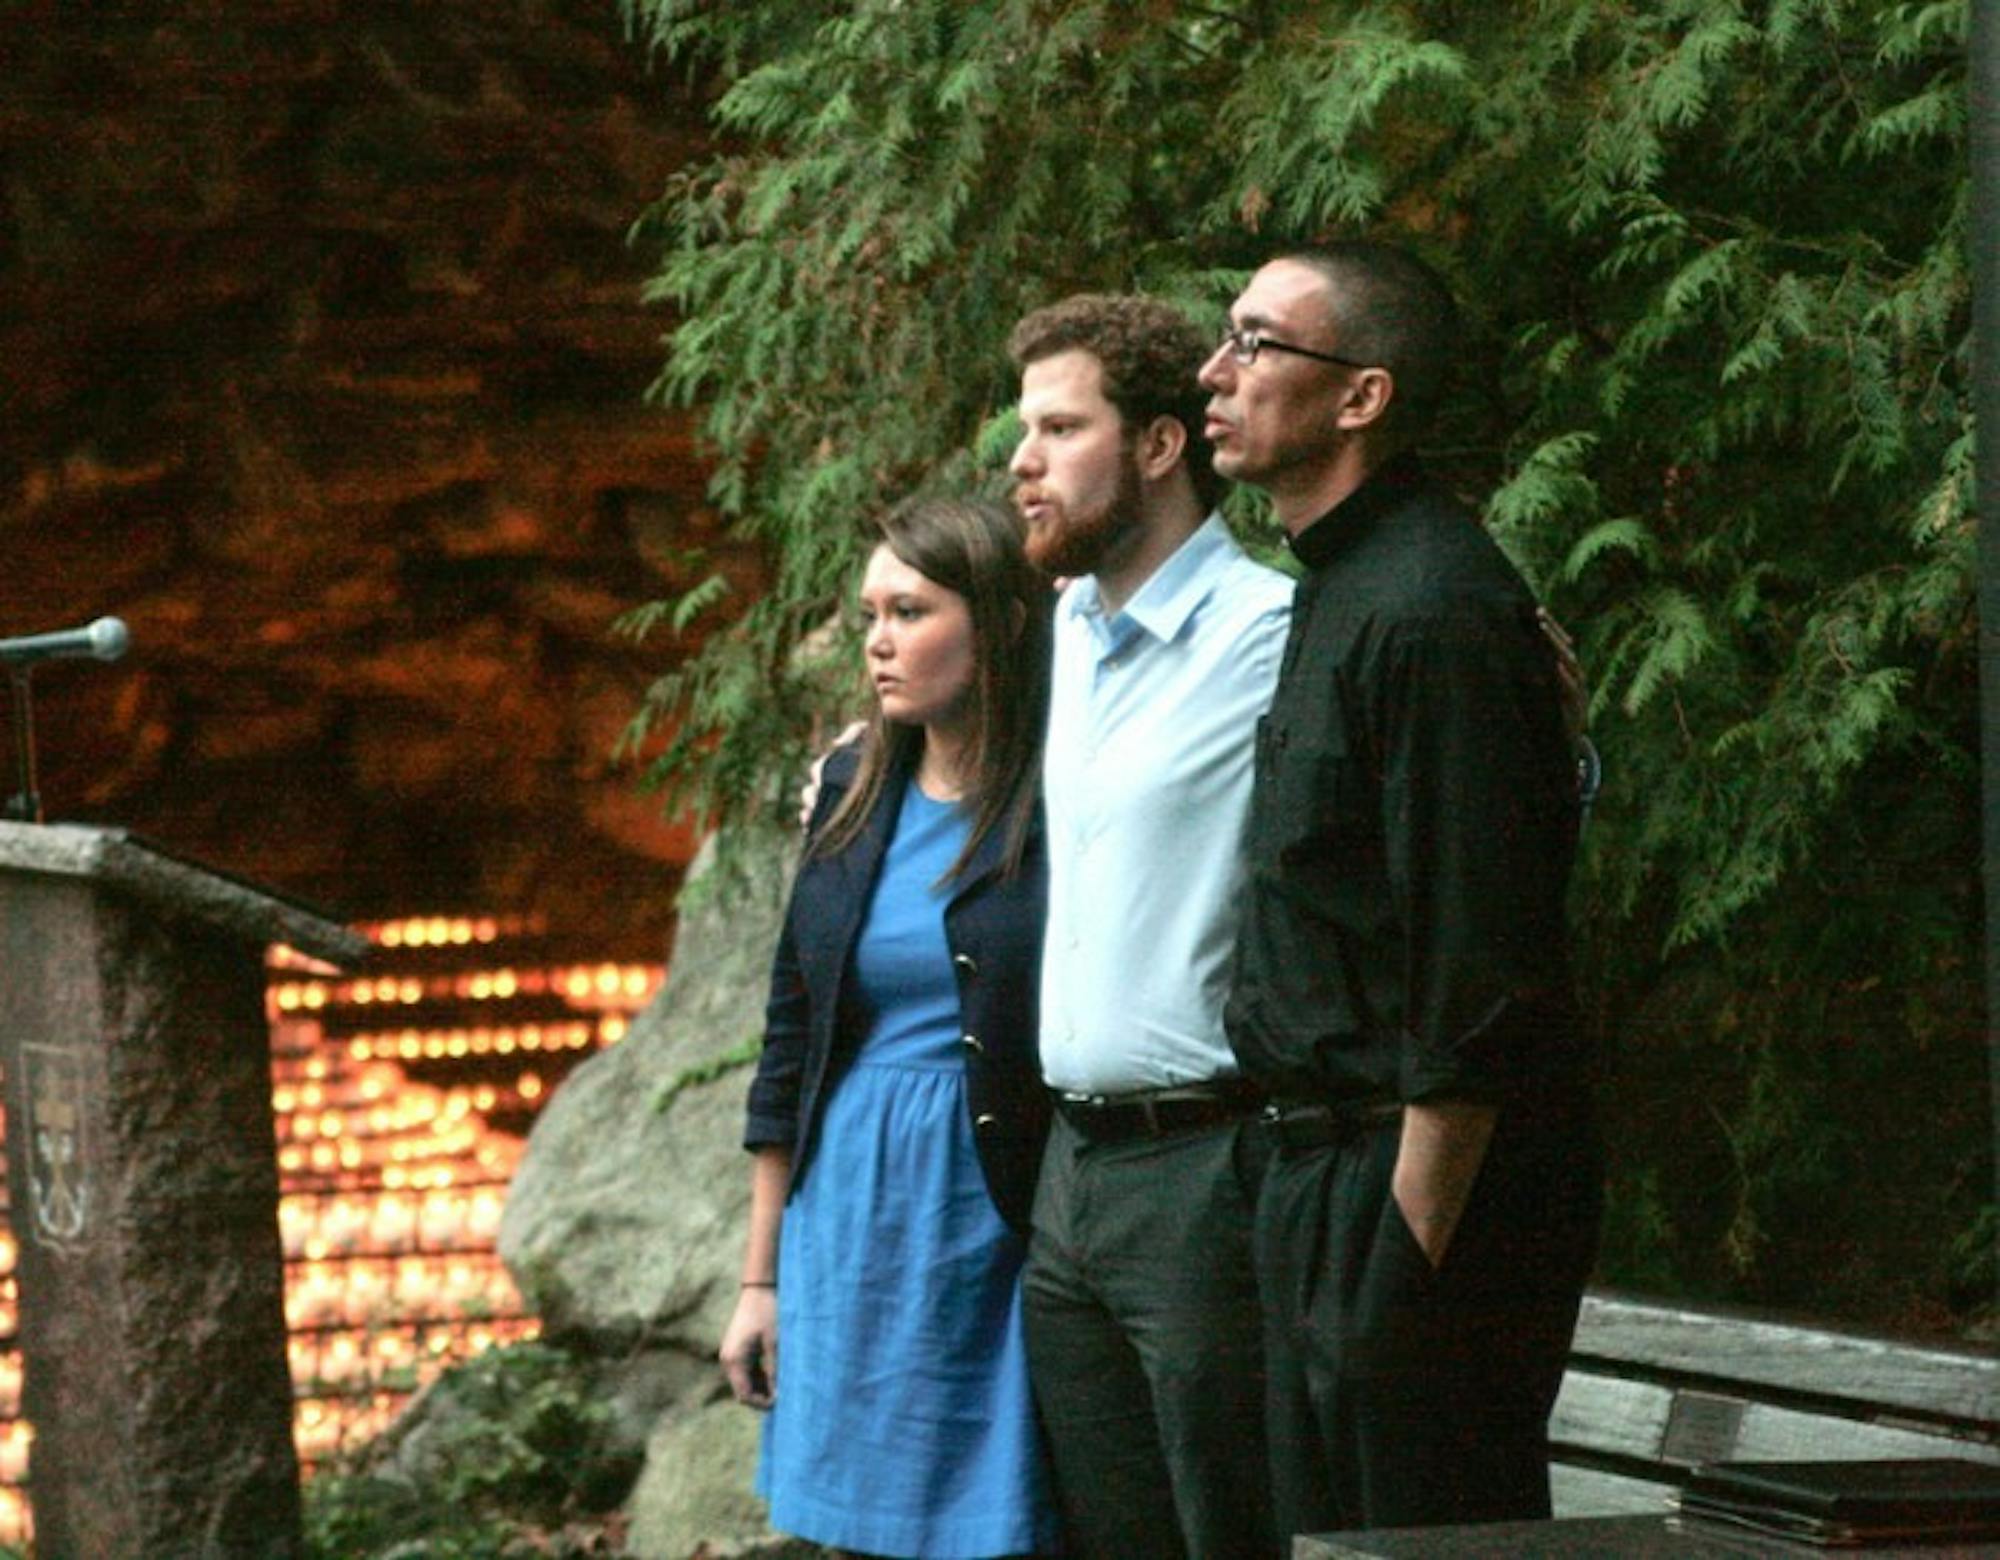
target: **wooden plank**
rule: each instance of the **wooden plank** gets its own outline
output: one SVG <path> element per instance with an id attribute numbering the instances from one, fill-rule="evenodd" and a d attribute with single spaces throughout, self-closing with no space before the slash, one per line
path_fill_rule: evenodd
<path id="1" fill-rule="evenodd" d="M 1752 1404 L 1745 1413 L 1731 1456 L 1740 1460 L 1835 1460 L 1881 1458 L 1963 1457 L 2000 1465 L 2000 1446 L 1972 1442 L 1946 1435 L 1793 1410 L 1767 1404 Z"/>
<path id="2" fill-rule="evenodd" d="M 2000 1444 L 2000 1356 L 1994 1352 L 1921 1345 L 1867 1334 L 1817 1330 L 1739 1312 L 1697 1310 L 1594 1291 L 1585 1298 L 1573 1349 L 1579 1355 L 1878 1405 L 1891 1416 L 1919 1420 L 1927 1414 L 1975 1421 Z"/>
<path id="3" fill-rule="evenodd" d="M 1575 1447 L 1648 1461 L 1657 1459 L 1675 1393 L 1662 1385 L 1607 1376 L 1572 1367 L 1566 1374 L 1550 1420 L 1550 1439 L 1557 1447 Z"/>
<path id="4" fill-rule="evenodd" d="M 1410 1528 L 1298 1536 L 1293 1542 L 1292 1560 L 1744 1560 L 1809 1551 L 1776 1541 L 1695 1526 L 1675 1527 L 1658 1511 L 1649 1514 L 1582 1518 L 1542 1522 L 1504 1522 L 1465 1526 Z M 1975 1554 L 1992 1555 L 1992 1545 L 1892 1545 L 1818 1552 L 1865 1560 L 1965 1560 Z"/>
<path id="5" fill-rule="evenodd" d="M 1723 1458 L 1806 1459 L 1961 1456 L 2000 1463 L 2000 1447 L 1933 1428 L 1917 1428 L 1760 1402 L 1750 1393 L 1674 1389 L 1661 1384 L 1601 1374 L 1575 1365 L 1566 1374 L 1550 1423 L 1551 1443 L 1558 1447 L 1683 1468 Z"/>
<path id="6" fill-rule="evenodd" d="M 1551 1495 L 1556 1519 L 1656 1514 L 1667 1510 L 1676 1485 L 1633 1478 L 1558 1462 L 1551 1466 Z"/>

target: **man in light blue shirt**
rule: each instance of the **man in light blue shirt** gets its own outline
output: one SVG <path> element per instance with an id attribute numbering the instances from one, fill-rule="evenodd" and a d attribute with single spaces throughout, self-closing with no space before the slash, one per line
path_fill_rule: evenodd
<path id="1" fill-rule="evenodd" d="M 1112 1097 L 1206 1083 L 1236 1070 L 1218 1025 L 1228 988 L 1233 912 L 1242 880 L 1238 827 L 1250 781 L 1251 733 L 1269 701 L 1280 658 L 1290 587 L 1283 577 L 1247 559 L 1217 516 L 1211 516 L 1116 610 L 1097 575 L 1078 579 L 1060 600 L 1045 785 L 1050 802 L 1051 894 L 1044 965 L 1041 1049 L 1045 1080 L 1058 1091 Z"/>
<path id="2" fill-rule="evenodd" d="M 1023 437 L 1011 463 L 1031 556 L 1050 573 L 1077 577 L 1059 604 L 1045 784 L 1052 875 L 1042 991 L 1041 1059 L 1059 1108 L 1040 1182 L 1024 1284 L 1031 1368 L 1073 1549 L 1087 1557 L 1274 1555 L 1263 1429 L 1261 1324 L 1249 1253 L 1250 1206 L 1262 1167 L 1254 1097 L 1241 1083 L 1221 1025 L 1242 884 L 1239 849 L 1252 780 L 1254 734 L 1278 675 L 1292 591 L 1286 578 L 1249 560 L 1210 509 L 1218 488 L 1199 437 L 1203 399 L 1192 377 L 1208 345 L 1176 311 L 1149 299 L 1078 297 L 1028 316 L 1009 342 L 1022 378 Z"/>

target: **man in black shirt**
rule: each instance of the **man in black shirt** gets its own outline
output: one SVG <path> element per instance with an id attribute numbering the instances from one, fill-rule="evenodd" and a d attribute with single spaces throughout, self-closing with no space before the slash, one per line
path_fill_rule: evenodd
<path id="1" fill-rule="evenodd" d="M 1378 245 L 1352 244 L 1276 260 L 1257 272 L 1231 311 L 1230 330 L 1202 370 L 1217 471 L 1265 488 L 1304 568 L 1277 690 L 1260 732 L 1247 845 L 1248 894 L 1226 1027 L 1244 1072 L 1270 1093 L 1274 1152 L 1257 1213 L 1257 1257 L 1269 1352 L 1271 1453 L 1282 1532 L 1530 1518 L 1549 1513 L 1546 1428 L 1595 1244 L 1602 1192 L 1588 1064 L 1569 990 L 1564 902 L 1579 816 L 1554 667 L 1526 586 L 1472 516 L 1428 479 L 1415 453 L 1458 343 L 1457 315 L 1443 283 L 1411 255 Z"/>

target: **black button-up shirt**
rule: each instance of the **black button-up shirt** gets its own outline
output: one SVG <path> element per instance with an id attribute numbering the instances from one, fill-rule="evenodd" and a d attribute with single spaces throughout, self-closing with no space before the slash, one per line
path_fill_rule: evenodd
<path id="1" fill-rule="evenodd" d="M 1405 457 L 1386 466 L 1292 543 L 1305 565 L 1274 703 L 1258 731 L 1255 786 L 1246 841 L 1248 888 L 1227 1031 L 1244 1071 L 1277 1096 L 1338 1101 L 1567 1101 L 1585 1081 L 1568 975 L 1564 905 L 1578 822 L 1573 766 L 1563 728 L 1552 653 L 1536 628 L 1532 595 L 1483 528 Z"/>

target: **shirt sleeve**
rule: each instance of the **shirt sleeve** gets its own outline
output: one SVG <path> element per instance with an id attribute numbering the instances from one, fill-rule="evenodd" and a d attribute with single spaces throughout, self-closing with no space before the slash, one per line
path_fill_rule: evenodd
<path id="1" fill-rule="evenodd" d="M 799 956 L 797 927 L 802 885 L 812 870 L 813 859 L 808 851 L 796 874 L 773 958 L 766 1008 L 763 1046 L 748 1094 L 744 1146 L 747 1150 L 796 1144 L 802 1075 L 810 1041 L 811 1003 Z M 835 748 L 826 762 L 807 837 L 816 837 L 838 806 L 858 768 L 858 746 Z"/>
<path id="2" fill-rule="evenodd" d="M 796 884 L 774 955 L 766 1011 L 764 1041 L 748 1096 L 743 1146 L 751 1152 L 764 1147 L 792 1146 L 796 1139 L 800 1084 L 809 1035 L 810 1003 L 797 954 L 794 926 L 798 898 Z"/>
<path id="3" fill-rule="evenodd" d="M 1281 592 L 1255 619 L 1246 633 L 1243 642 L 1246 675 L 1256 717 L 1261 718 L 1270 708 L 1281 670 L 1283 656 L 1289 636 L 1293 605 L 1293 593 L 1290 582 L 1286 582 Z"/>
<path id="4" fill-rule="evenodd" d="M 1531 1082 L 1568 985 L 1564 900 L 1576 839 L 1575 789 L 1552 671 L 1525 615 L 1510 602 L 1456 601 L 1446 610 L 1395 625 L 1382 638 L 1372 714 L 1381 765 L 1385 864 L 1402 939 L 1405 1029 L 1399 1071 L 1405 1101 L 1456 1098 L 1501 1104 Z"/>

